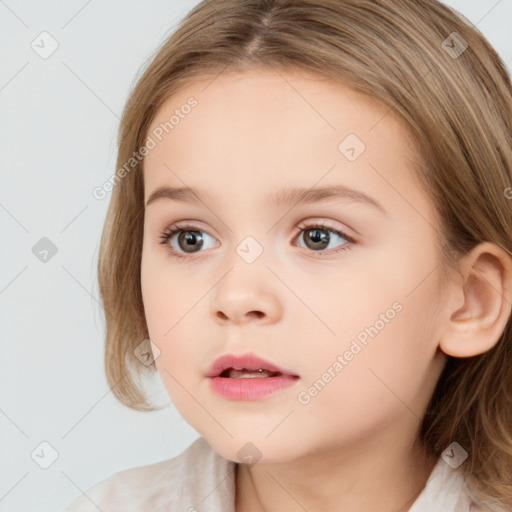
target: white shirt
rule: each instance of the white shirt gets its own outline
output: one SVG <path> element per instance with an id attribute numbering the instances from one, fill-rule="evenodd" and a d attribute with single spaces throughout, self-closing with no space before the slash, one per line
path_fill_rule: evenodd
<path id="1" fill-rule="evenodd" d="M 221 456 L 213 450 L 203 437 L 200 437 L 176 457 L 155 463 L 119 471 L 96 484 L 67 507 L 63 512 L 141 512 L 235 512 L 236 463 Z M 408 512 L 480 512 L 471 500 L 461 471 L 453 469 L 440 457 L 421 493 Z"/>

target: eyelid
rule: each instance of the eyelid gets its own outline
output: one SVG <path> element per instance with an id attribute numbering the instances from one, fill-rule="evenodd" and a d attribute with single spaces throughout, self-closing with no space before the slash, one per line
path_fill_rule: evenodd
<path id="1" fill-rule="evenodd" d="M 317 227 L 330 231 L 337 232 L 349 241 L 354 243 L 357 241 L 355 236 L 351 234 L 354 230 L 343 227 L 337 227 L 326 222 L 324 217 L 320 218 L 311 218 L 306 221 L 302 221 L 292 227 L 298 230 L 305 230 Z M 206 233 L 214 238 L 218 238 L 217 235 L 210 233 L 210 230 L 201 226 L 202 222 L 198 221 L 181 220 L 170 224 L 163 229 L 163 232 L 169 232 L 170 230 L 197 231 L 201 231 Z M 295 233 L 295 238 L 299 233 Z"/>
<path id="2" fill-rule="evenodd" d="M 215 230 L 210 229 L 210 227 L 205 227 L 206 225 L 199 221 L 185 219 L 167 224 L 159 233 L 168 232 L 171 230 L 196 231 L 206 232 L 208 235 L 217 240 L 219 237 Z"/>
<path id="3" fill-rule="evenodd" d="M 306 222 L 303 221 L 294 227 L 298 229 L 303 230 L 313 229 L 314 227 L 318 227 L 325 230 L 337 233 L 351 243 L 356 243 L 357 241 L 356 237 L 351 234 L 351 230 L 344 227 L 337 227 L 329 223 L 324 220 L 319 220 L 313 219 L 309 220 Z"/>

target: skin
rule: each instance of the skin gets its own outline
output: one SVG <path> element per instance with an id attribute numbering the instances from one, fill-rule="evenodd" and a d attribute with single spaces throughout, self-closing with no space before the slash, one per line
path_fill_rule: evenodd
<path id="1" fill-rule="evenodd" d="M 260 451 L 257 464 L 238 464 L 236 478 L 236 512 L 334 510 L 395 512 L 408 510 L 424 486 L 437 460 L 425 454 L 417 435 L 421 420 L 449 354 L 462 358 L 489 350 L 500 336 L 510 312 L 510 263 L 495 245 L 483 244 L 463 260 L 463 275 L 449 280 L 441 277 L 440 255 L 436 246 L 436 211 L 414 177 L 414 146 L 400 120 L 385 106 L 344 86 L 304 72 L 250 70 L 239 73 L 227 72 L 186 85 L 165 102 L 153 121 L 148 134 L 193 95 L 199 103 L 144 159 L 144 202 L 158 185 L 183 186 L 207 190 L 213 197 L 196 205 L 163 199 L 148 205 L 145 212 L 141 283 L 149 336 L 161 352 L 155 363 L 171 400 L 183 417 L 220 455 L 239 463 L 238 451 L 249 441 Z M 218 355 L 249 351 L 293 371 L 301 377 L 294 386 L 257 401 L 232 401 L 212 392 L 204 373 Z M 287 186 L 319 187 L 341 183 L 362 191 L 380 202 L 387 212 L 343 198 L 310 205 L 264 205 L 269 194 Z M 299 402 L 297 394 L 308 390 L 351 345 L 352 340 L 398 302 L 402 308 L 307 405 Z M 186 253 L 175 234 L 172 246 L 186 258 L 177 260 L 160 243 L 161 232 L 178 221 L 189 221 L 201 229 L 205 246 L 196 245 L 196 253 Z M 314 225 L 317 220 L 354 238 L 354 244 L 332 233 L 324 255 L 296 225 Z M 352 163 L 337 148 L 350 132 L 365 142 L 366 150 Z M 249 234 L 262 246 L 263 253 L 250 265 L 235 250 Z M 344 245 L 350 249 L 336 253 Z"/>

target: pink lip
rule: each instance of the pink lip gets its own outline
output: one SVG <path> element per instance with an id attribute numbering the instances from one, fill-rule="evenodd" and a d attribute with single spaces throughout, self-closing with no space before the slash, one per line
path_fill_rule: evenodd
<path id="1" fill-rule="evenodd" d="M 228 399 L 235 400 L 258 400 L 292 385 L 299 380 L 299 376 L 281 375 L 280 376 L 261 378 L 240 378 L 212 377 L 209 379 L 212 390 Z"/>
<path id="2" fill-rule="evenodd" d="M 264 369 L 273 372 L 278 372 L 286 376 L 291 376 L 298 377 L 294 372 L 278 366 L 251 353 L 238 356 L 231 354 L 224 355 L 216 359 L 208 369 L 206 373 L 206 377 L 217 377 L 226 369 L 230 368 L 241 369 Z"/>
<path id="3" fill-rule="evenodd" d="M 253 354 L 247 354 L 240 356 L 236 356 L 231 354 L 227 354 L 215 360 L 206 373 L 209 378 L 212 390 L 225 397 L 234 400 L 258 400 L 287 387 L 292 386 L 295 382 L 299 380 L 299 376 L 295 374 L 291 371 L 264 360 Z M 245 369 L 264 369 L 273 372 L 278 372 L 282 375 L 272 377 L 258 378 L 236 378 L 220 377 L 220 375 L 226 368 Z"/>

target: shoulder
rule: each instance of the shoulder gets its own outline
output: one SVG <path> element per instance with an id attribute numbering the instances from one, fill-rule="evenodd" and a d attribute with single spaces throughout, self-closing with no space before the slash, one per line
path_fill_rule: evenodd
<path id="1" fill-rule="evenodd" d="M 218 482 L 212 485 L 221 475 L 225 484 L 212 496 L 212 503 L 216 500 L 224 504 L 234 493 L 234 471 L 235 463 L 218 455 L 201 436 L 176 457 L 155 463 L 123 470 L 116 473 L 99 482 L 76 499 L 62 512 L 96 512 L 100 510 L 104 512 L 132 512 L 149 509 L 153 511 L 168 510 L 170 505 L 184 507 L 183 510 L 192 509 L 207 493 L 201 495 L 202 489 L 213 489 Z"/>

